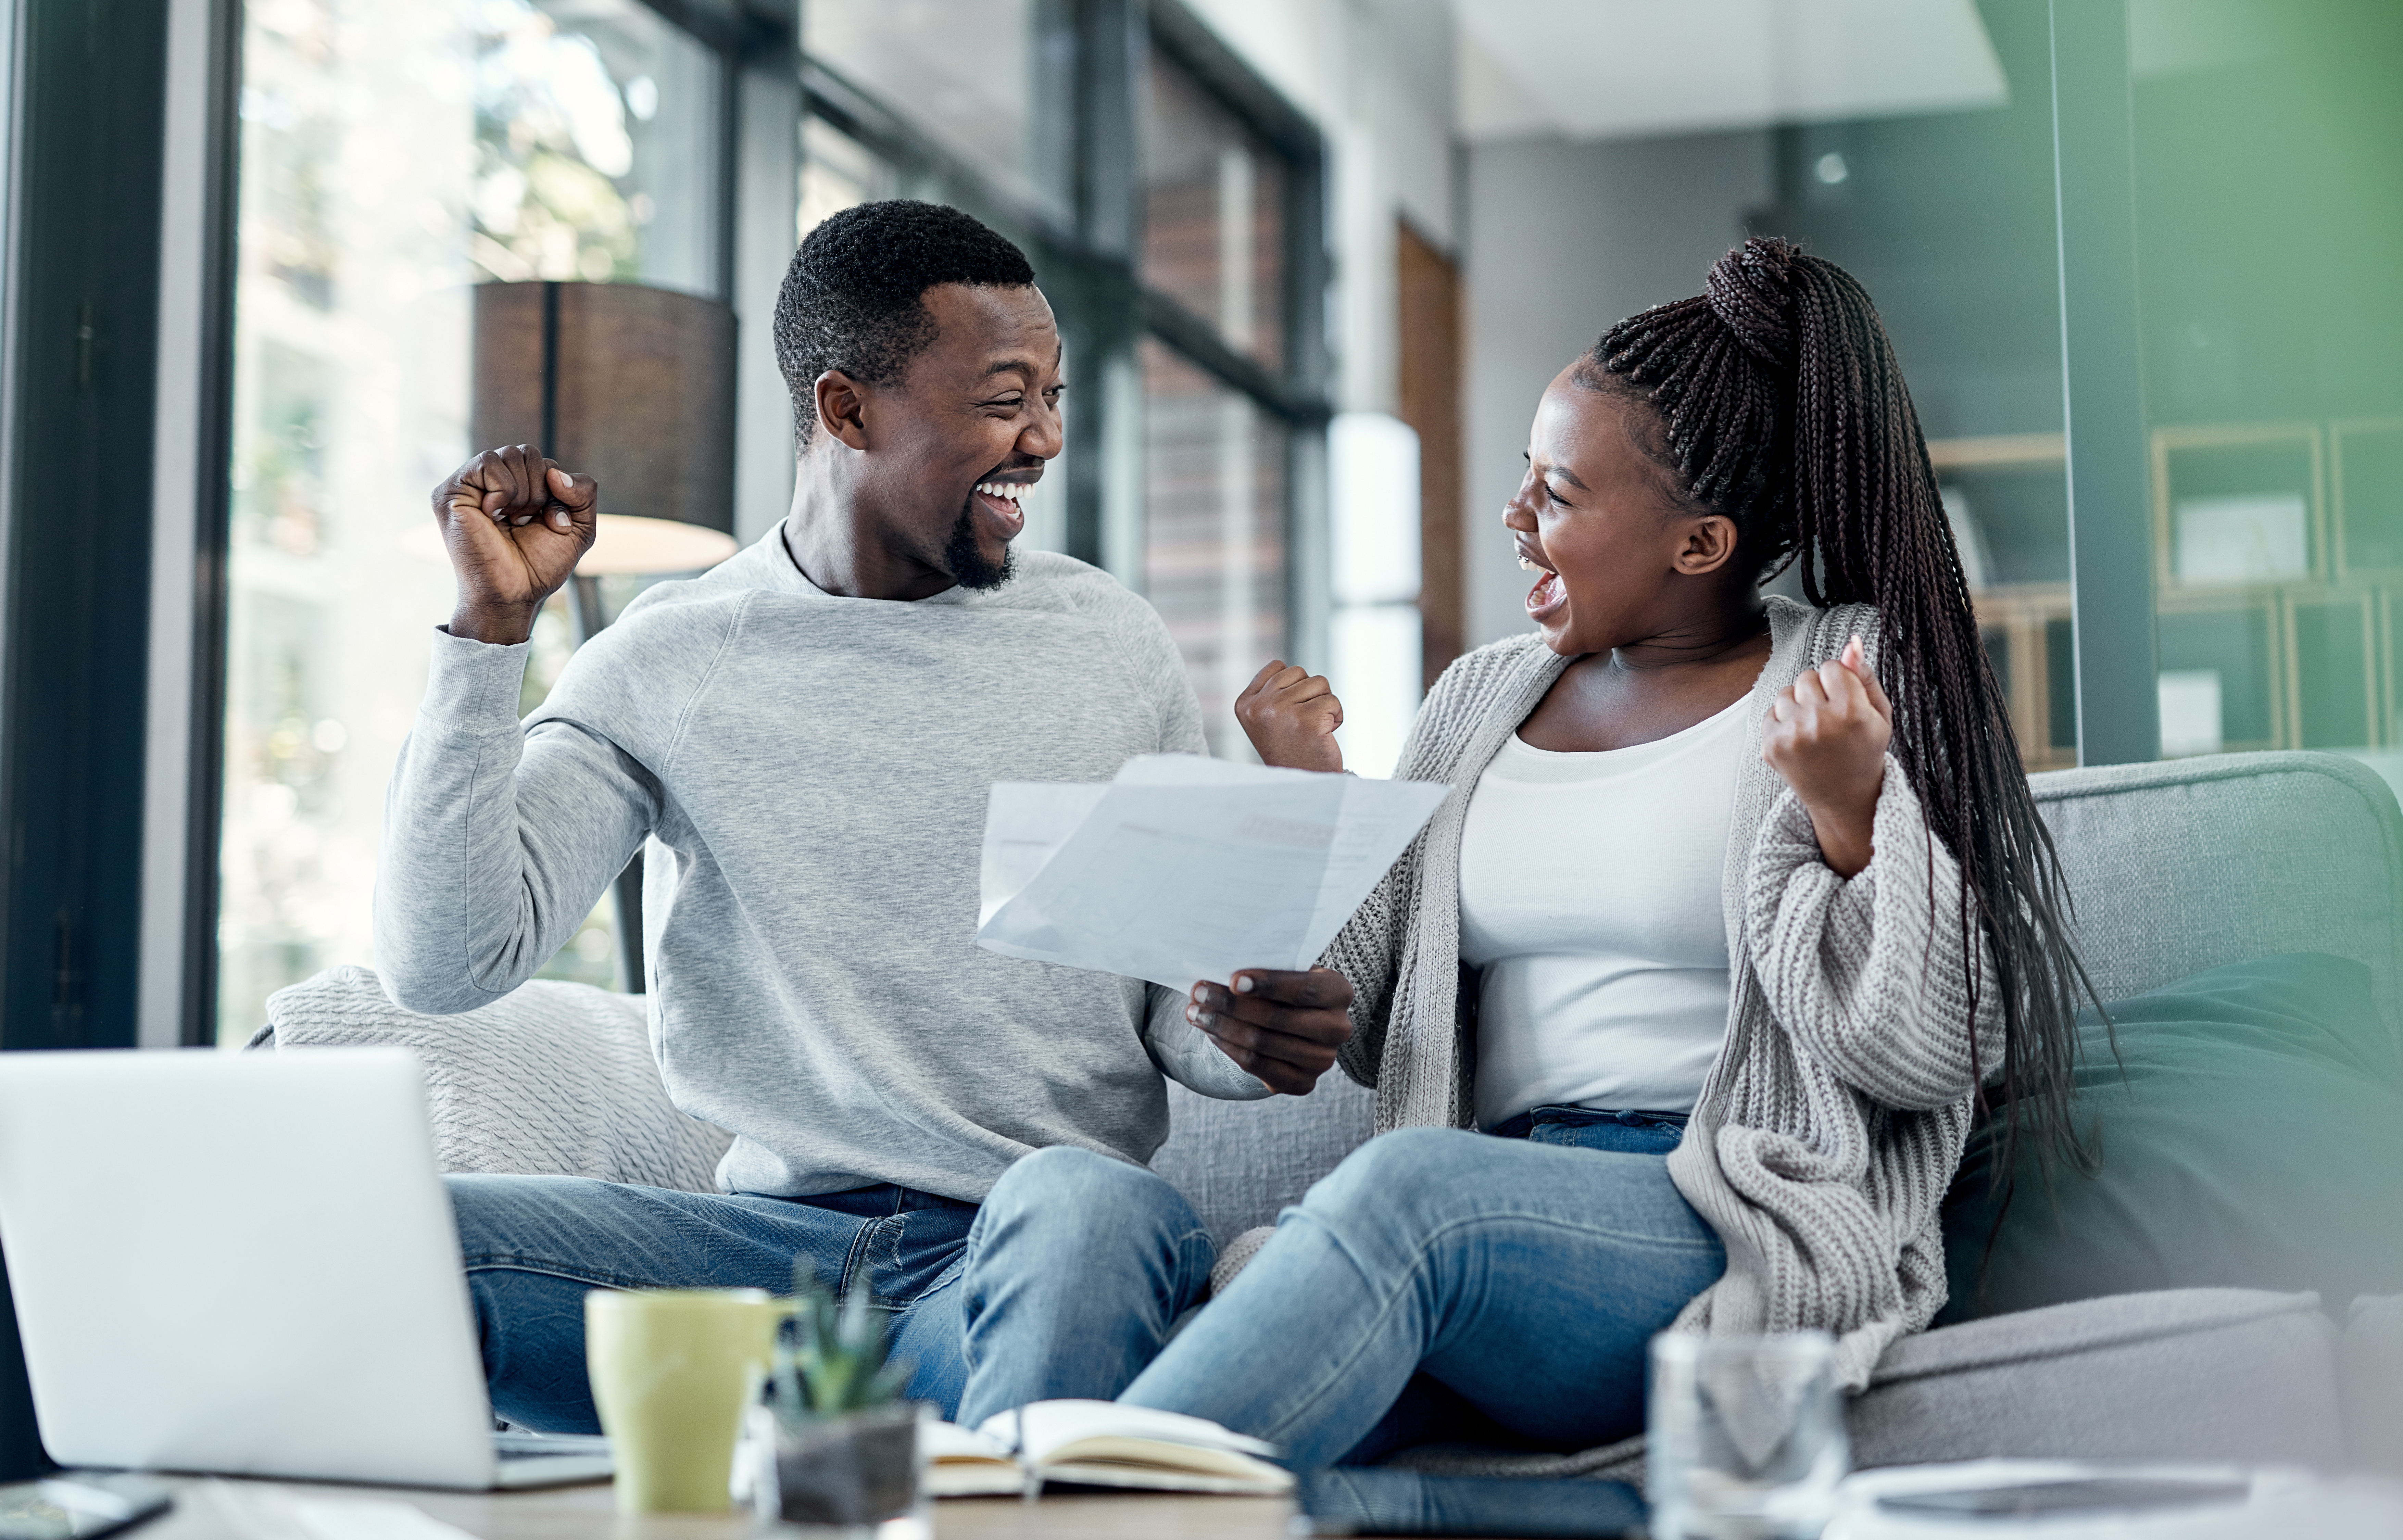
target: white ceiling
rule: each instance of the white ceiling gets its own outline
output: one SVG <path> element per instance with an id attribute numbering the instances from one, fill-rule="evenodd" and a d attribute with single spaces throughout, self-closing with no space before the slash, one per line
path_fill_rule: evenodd
<path id="1" fill-rule="evenodd" d="M 2009 88 L 1972 0 L 1451 0 L 1461 28 L 1460 96 L 1463 132 L 1472 141 L 1554 133 L 1576 139 L 1617 138 L 2002 105 Z"/>

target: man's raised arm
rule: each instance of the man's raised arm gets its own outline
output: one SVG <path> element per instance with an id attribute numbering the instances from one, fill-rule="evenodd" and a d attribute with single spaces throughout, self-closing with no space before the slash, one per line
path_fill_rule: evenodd
<path id="1" fill-rule="evenodd" d="M 594 537 L 595 482 L 562 470 L 525 445 L 479 454 L 434 493 L 434 511 L 457 577 L 458 596 L 451 624 L 437 633 L 426 694 L 390 784 L 376 882 L 374 927 L 379 970 L 388 994 L 407 1009 L 453 1013 L 489 1003 L 532 977 L 572 935 L 640 844 L 654 818 L 658 790 L 641 768 L 608 741 L 560 723 L 529 742 L 516 715 L 529 637 L 542 604 L 565 582 Z"/>

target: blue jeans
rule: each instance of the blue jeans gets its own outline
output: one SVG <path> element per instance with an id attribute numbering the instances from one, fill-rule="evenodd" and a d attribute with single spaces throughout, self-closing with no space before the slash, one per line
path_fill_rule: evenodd
<path id="1" fill-rule="evenodd" d="M 1039 1151 L 1018 1165 L 1073 1173 L 1065 1181 L 1021 1184 L 1034 1202 L 993 1196 L 980 1207 L 889 1184 L 808 1198 L 687 1193 L 564 1176 L 456 1175 L 448 1178 L 494 1412 L 513 1424 L 544 1432 L 600 1432 L 585 1370 L 583 1297 L 593 1287 L 753 1287 L 789 1292 L 799 1260 L 826 1287 L 843 1294 L 864 1276 L 876 1304 L 890 1313 L 893 1357 L 914 1366 L 908 1394 L 937 1404 L 943 1417 L 972 1421 L 1035 1398 L 1114 1395 L 1133 1373 L 1089 1345 L 1105 1339 L 1132 1342 L 1147 1360 L 1174 1319 L 1203 1294 L 1213 1256 L 1206 1233 L 1180 1195 L 1150 1172 L 1082 1150 Z M 979 1323 L 1013 1322 L 1038 1311 L 1056 1329 L 979 1337 Z M 1150 1337 L 1132 1323 L 1158 1322 Z"/>
<path id="2" fill-rule="evenodd" d="M 1540 1108 L 1520 1139 L 1450 1130 L 1403 1130 L 1369 1141 L 1281 1216 L 1276 1234 L 1226 1293 L 1202 1311 L 1122 1394 L 1124 1401 L 1197 1414 L 1279 1444 L 1297 1468 L 1372 1462 L 1396 1448 L 1439 1439 L 1551 1450 L 1593 1447 L 1642 1430 L 1646 1342 L 1725 1269 L 1721 1242 L 1670 1183 L 1664 1158 L 1681 1133 L 1680 1118 Z"/>

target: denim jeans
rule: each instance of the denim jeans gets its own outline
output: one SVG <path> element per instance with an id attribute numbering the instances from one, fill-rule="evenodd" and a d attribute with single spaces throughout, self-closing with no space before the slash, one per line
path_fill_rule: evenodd
<path id="1" fill-rule="evenodd" d="M 1081 1150 L 1050 1149 L 1019 1162 L 1063 1172 L 1063 1180 L 1021 1186 L 1037 1200 L 969 1204 L 888 1184 L 810 1198 L 689 1193 L 559 1176 L 456 1175 L 448 1178 L 494 1412 L 513 1424 L 544 1432 L 600 1432 L 585 1370 L 583 1297 L 591 1287 L 793 1287 L 796 1260 L 839 1294 L 864 1276 L 876 1304 L 890 1313 L 893 1357 L 914 1366 L 907 1394 L 937 1404 L 942 1416 L 973 1421 L 1035 1398 L 1113 1395 L 1133 1373 L 1088 1345 L 1104 1338 L 1129 1342 L 1147 1359 L 1175 1316 L 1203 1293 L 1213 1256 L 1206 1233 L 1180 1195 L 1148 1171 Z M 1016 1332 L 1017 1342 L 979 1339 L 976 1323 L 1021 1321 L 1038 1311 L 1052 1330 Z"/>
<path id="2" fill-rule="evenodd" d="M 1674 1116 L 1538 1108 L 1523 1138 L 1419 1128 L 1373 1138 L 1280 1217 L 1277 1232 L 1240 1277 L 1172 1340 L 1121 1395 L 1129 1402 L 1200 1415 L 1279 1444 L 1297 1468 L 1373 1461 L 1401 1446 L 1441 1439 L 1549 1450 L 1592 1447 L 1642 1430 L 1646 1341 L 1725 1269 L 1721 1242 L 1670 1183 L 1664 1158 L 1683 1131 Z"/>

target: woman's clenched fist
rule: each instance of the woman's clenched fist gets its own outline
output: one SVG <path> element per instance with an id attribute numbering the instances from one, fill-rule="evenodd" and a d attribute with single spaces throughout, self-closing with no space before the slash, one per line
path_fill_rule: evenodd
<path id="1" fill-rule="evenodd" d="M 1892 729 L 1892 704 L 1864 659 L 1862 641 L 1855 635 L 1838 659 L 1803 673 L 1774 701 L 1763 732 L 1763 758 L 1786 780 L 1810 815 L 1827 865 L 1847 880 L 1869 865 L 1874 817 Z"/>

